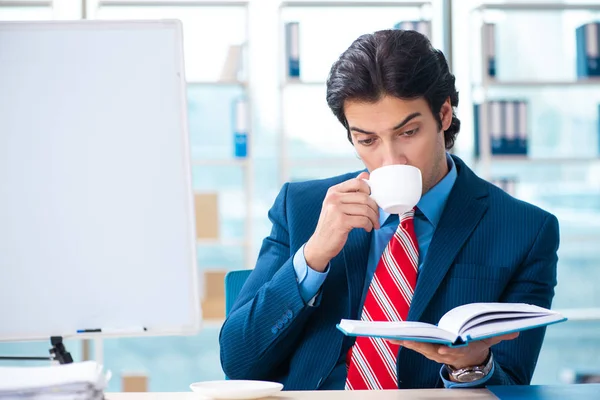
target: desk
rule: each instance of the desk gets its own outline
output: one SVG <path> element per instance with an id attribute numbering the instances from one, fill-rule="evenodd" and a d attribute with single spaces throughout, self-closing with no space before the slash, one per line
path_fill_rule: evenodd
<path id="1" fill-rule="evenodd" d="M 418 389 L 416 390 L 372 391 L 282 391 L 276 396 L 265 398 L 265 400 L 369 400 L 398 400 L 425 399 L 429 400 L 442 399 L 489 400 L 495 400 L 499 399 L 486 389 Z M 197 400 L 201 399 L 200 395 L 190 392 L 184 393 L 105 393 L 106 400 Z"/>

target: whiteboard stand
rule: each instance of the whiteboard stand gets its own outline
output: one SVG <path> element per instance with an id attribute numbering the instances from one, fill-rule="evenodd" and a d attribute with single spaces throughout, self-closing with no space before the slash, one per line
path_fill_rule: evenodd
<path id="1" fill-rule="evenodd" d="M 95 360 L 98 364 L 103 365 L 103 339 L 101 338 L 98 338 L 94 339 L 94 358 Z"/>
<path id="2" fill-rule="evenodd" d="M 12 356 L 6 357 L 0 356 L 0 360 L 34 361 L 45 360 L 53 361 L 57 361 L 61 364 L 68 364 L 73 362 L 72 356 L 66 349 L 63 342 L 63 338 L 60 336 L 56 336 L 49 338 L 52 346 L 49 351 L 52 356 L 42 357 Z"/>

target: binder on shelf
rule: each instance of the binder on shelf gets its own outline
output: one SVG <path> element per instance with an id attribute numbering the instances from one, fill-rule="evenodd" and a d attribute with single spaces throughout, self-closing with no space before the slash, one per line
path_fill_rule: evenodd
<path id="1" fill-rule="evenodd" d="M 496 42 L 495 38 L 496 34 L 496 29 L 495 24 L 489 23 L 484 23 L 482 26 L 482 48 L 485 72 L 489 78 L 496 78 Z"/>
<path id="2" fill-rule="evenodd" d="M 520 142 L 517 133 L 518 128 L 517 125 L 518 102 L 510 101 L 502 101 L 501 103 L 503 110 L 504 129 L 503 154 L 520 154 Z"/>
<path id="3" fill-rule="evenodd" d="M 394 29 L 407 30 L 413 30 L 418 32 L 426 36 L 431 40 L 431 21 L 420 20 L 416 21 L 400 21 L 394 25 Z"/>
<path id="4" fill-rule="evenodd" d="M 576 58 L 577 68 L 577 77 L 579 78 L 600 77 L 600 22 L 590 22 L 592 23 L 584 24 L 576 29 L 576 44 L 577 54 Z"/>
<path id="5" fill-rule="evenodd" d="M 248 104 L 246 98 L 241 97 L 234 100 L 233 110 L 234 144 L 234 156 L 237 158 L 246 158 L 248 154 Z"/>
<path id="6" fill-rule="evenodd" d="M 288 78 L 300 78 L 300 52 L 299 39 L 300 41 L 299 32 L 299 22 L 287 22 L 285 25 L 286 51 L 287 75 Z"/>
<path id="7" fill-rule="evenodd" d="M 481 135 L 483 131 L 482 124 L 486 124 L 488 128 L 487 131 L 490 136 L 490 151 L 492 155 L 527 155 L 528 151 L 527 126 L 527 101 L 497 100 L 485 102 L 482 104 L 474 104 L 474 134 L 475 157 L 480 157 L 480 151 Z M 482 107 L 486 107 L 487 113 L 487 121 L 483 121 L 482 116 Z"/>
<path id="8" fill-rule="evenodd" d="M 506 143 L 503 116 L 503 102 L 497 101 L 492 101 L 487 103 L 489 119 L 489 130 L 491 142 L 491 152 L 493 155 L 506 154 Z"/>
<path id="9" fill-rule="evenodd" d="M 517 108 L 516 116 L 517 118 L 516 124 L 517 130 L 517 135 L 518 141 L 517 152 L 514 154 L 524 155 L 528 155 L 528 135 L 527 106 L 527 101 L 519 101 L 514 103 Z"/>

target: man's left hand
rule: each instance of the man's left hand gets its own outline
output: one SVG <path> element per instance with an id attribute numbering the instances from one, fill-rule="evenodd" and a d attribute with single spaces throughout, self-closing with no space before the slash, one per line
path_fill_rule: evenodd
<path id="1" fill-rule="evenodd" d="M 411 341 L 396 341 L 392 340 L 391 342 L 415 351 L 436 362 L 449 365 L 456 369 L 481 365 L 485 362 L 489 354 L 489 348 L 494 345 L 502 341 L 515 339 L 519 336 L 519 332 L 471 342 L 467 346 L 454 348 L 443 345 Z"/>

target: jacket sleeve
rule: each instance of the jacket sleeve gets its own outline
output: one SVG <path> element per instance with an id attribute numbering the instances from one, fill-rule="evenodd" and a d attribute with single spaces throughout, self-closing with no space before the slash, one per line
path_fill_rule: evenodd
<path id="1" fill-rule="evenodd" d="M 554 294 L 554 288 L 557 282 L 557 252 L 559 244 L 559 230 L 558 221 L 555 216 L 548 214 L 524 262 L 519 268 L 502 296 L 501 302 L 526 303 L 537 305 L 546 308 L 550 308 Z M 545 328 L 537 328 L 521 332 L 517 339 L 499 343 L 491 348 L 495 359 L 494 371 L 491 377 L 486 381 L 484 385 L 526 385 L 530 383 L 534 371 L 545 334 Z"/>
<path id="2" fill-rule="evenodd" d="M 248 278 L 220 332 L 220 353 L 223 370 L 229 379 L 245 379 L 260 380 L 273 379 L 282 362 L 289 358 L 299 341 L 305 324 L 320 300 L 318 295 L 316 303 L 311 307 L 306 304 L 301 295 L 293 262 L 294 253 L 290 250 L 290 239 L 288 223 L 286 216 L 286 200 L 289 184 L 285 184 L 268 214 L 272 224 L 272 232 L 263 242 L 255 268 Z"/>

